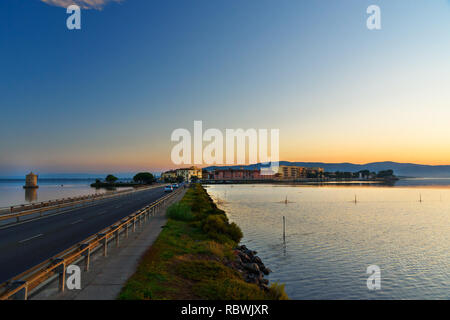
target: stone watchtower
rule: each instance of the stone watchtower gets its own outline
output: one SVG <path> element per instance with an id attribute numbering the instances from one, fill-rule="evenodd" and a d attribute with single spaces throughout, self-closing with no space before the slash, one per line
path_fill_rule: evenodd
<path id="1" fill-rule="evenodd" d="M 26 183 L 24 187 L 22 187 L 26 189 L 31 188 L 29 189 L 35 188 L 39 188 L 37 181 L 38 178 L 39 177 L 31 172 L 27 175 L 26 176 Z"/>

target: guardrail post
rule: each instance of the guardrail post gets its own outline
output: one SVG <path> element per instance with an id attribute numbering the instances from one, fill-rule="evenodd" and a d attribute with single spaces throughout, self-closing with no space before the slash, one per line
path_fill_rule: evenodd
<path id="1" fill-rule="evenodd" d="M 128 238 L 128 226 L 129 228 L 128 220 L 122 220 L 122 224 L 124 224 L 125 232 L 125 237 Z"/>
<path id="2" fill-rule="evenodd" d="M 12 297 L 15 300 L 27 300 L 28 296 L 28 290 L 27 286 L 24 286 L 24 287 L 14 294 Z M 27 282 L 23 281 L 14 281 L 10 286 L 11 290 L 13 290 L 25 284 Z"/>
<path id="3" fill-rule="evenodd" d="M 137 218 L 138 225 L 139 229 L 141 226 L 141 216 L 139 212 Z"/>
<path id="4" fill-rule="evenodd" d="M 107 248 L 108 244 L 107 239 L 107 235 L 102 233 L 103 234 L 98 234 L 99 239 L 100 238 L 105 238 L 100 241 L 100 242 L 103 246 L 103 256 L 106 257 L 107 255 Z"/>
<path id="5" fill-rule="evenodd" d="M 85 271 L 89 271 L 90 259 L 90 251 L 89 244 L 81 244 L 80 246 L 80 250 L 83 250 L 87 248 L 87 250 L 81 254 L 85 257 Z"/>
<path id="6" fill-rule="evenodd" d="M 116 247 L 119 247 L 119 242 L 120 228 L 116 227 L 118 226 L 113 226 L 112 228 L 111 226 L 111 231 L 115 230 L 114 233 L 116 245 Z"/>
<path id="7" fill-rule="evenodd" d="M 131 218 L 133 219 L 133 232 L 137 231 L 136 230 L 136 217 Z"/>
<path id="8" fill-rule="evenodd" d="M 53 261 L 55 265 L 56 264 L 62 263 L 54 270 L 59 274 L 59 292 L 64 292 L 65 286 L 65 264 L 64 259 L 58 258 Z"/>

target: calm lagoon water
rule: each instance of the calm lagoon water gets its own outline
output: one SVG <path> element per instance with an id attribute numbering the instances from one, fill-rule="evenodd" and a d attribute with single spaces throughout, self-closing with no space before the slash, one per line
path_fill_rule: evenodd
<path id="1" fill-rule="evenodd" d="M 103 189 L 99 189 L 91 188 L 90 185 L 96 180 L 88 179 L 39 179 L 39 189 L 22 189 L 25 182 L 24 180 L 0 180 L 0 208 L 15 205 L 52 200 L 83 195 L 107 192 Z"/>
<path id="2" fill-rule="evenodd" d="M 450 299 L 450 180 L 434 182 L 430 180 L 404 180 L 394 187 L 361 185 L 333 186 L 229 185 L 211 185 L 206 187 L 209 193 L 222 209 L 226 210 L 230 220 L 235 222 L 242 228 L 244 235 L 242 242 L 258 252 L 264 263 L 274 271 L 268 279 L 286 284 L 286 290 L 291 299 Z M 381 267 L 381 291 L 368 291 L 366 270 L 371 264 Z M 282 216 L 286 216 L 286 243 L 282 241 Z"/>

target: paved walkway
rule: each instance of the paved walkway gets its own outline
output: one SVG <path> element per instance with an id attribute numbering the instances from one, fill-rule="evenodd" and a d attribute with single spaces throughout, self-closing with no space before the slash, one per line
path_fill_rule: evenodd
<path id="1" fill-rule="evenodd" d="M 131 232 L 128 239 L 120 239 L 120 244 L 117 248 L 111 243 L 108 249 L 108 256 L 104 257 L 100 254 L 96 254 L 91 258 L 90 271 L 85 273 L 82 266 L 81 281 L 81 290 L 69 290 L 66 288 L 64 293 L 58 293 L 56 282 L 31 298 L 34 300 L 109 300 L 116 299 L 125 283 L 135 272 L 141 258 L 158 237 L 167 220 L 165 216 L 165 207 L 151 218 L 139 229 L 134 233 Z M 173 202 L 180 200 L 185 192 L 183 192 L 174 198 Z"/>

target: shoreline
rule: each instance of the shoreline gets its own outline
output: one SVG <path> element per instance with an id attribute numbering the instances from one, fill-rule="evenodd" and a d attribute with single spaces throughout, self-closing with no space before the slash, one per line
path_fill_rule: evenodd
<path id="1" fill-rule="evenodd" d="M 260 257 L 257 256 L 257 251 L 250 250 L 244 245 L 238 245 L 234 250 L 236 255 L 235 262 L 231 264 L 232 267 L 243 275 L 244 279 L 247 283 L 252 283 L 258 285 L 262 289 L 266 291 L 270 289 L 269 284 L 269 280 L 264 278 L 265 275 L 269 275 L 272 271 L 271 269 L 266 267 L 262 261 Z"/>
<path id="2" fill-rule="evenodd" d="M 228 180 L 203 180 L 200 182 L 204 185 L 229 184 L 268 184 L 291 185 L 338 185 L 342 184 L 349 185 L 353 184 L 356 185 L 366 184 L 387 185 L 393 185 L 402 179 L 397 178 L 393 179 L 376 179 L 366 180 L 344 179 L 313 179 L 291 180 L 242 180 L 234 179 Z"/>
<path id="3" fill-rule="evenodd" d="M 123 287 L 119 299 L 124 300 L 164 300 L 168 299 L 175 300 L 282 300 L 289 299 L 284 290 L 284 286 L 275 282 L 270 284 L 263 276 L 271 272 L 256 255 L 255 251 L 250 250 L 244 245 L 238 245 L 243 235 L 239 227 L 234 223 L 229 222 L 225 212 L 218 208 L 205 189 L 199 184 L 195 184 L 189 188 L 181 201 L 171 206 L 167 210 L 168 221 L 155 242 L 144 255 L 136 271 Z"/>

